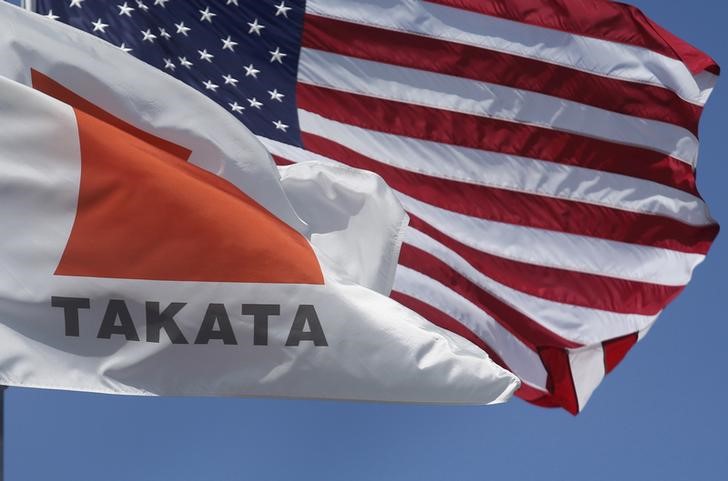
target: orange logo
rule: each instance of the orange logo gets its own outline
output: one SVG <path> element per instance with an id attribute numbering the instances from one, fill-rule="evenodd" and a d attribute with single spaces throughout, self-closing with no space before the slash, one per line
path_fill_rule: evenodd
<path id="1" fill-rule="evenodd" d="M 112 115 L 43 74 L 32 70 L 33 88 L 73 106 L 77 118 L 81 151 L 81 175 L 77 212 L 70 236 L 55 275 L 70 276 L 189 281 L 323 284 L 323 276 L 315 254 L 306 239 L 229 182 L 189 163 L 189 150 L 143 131 Z"/>

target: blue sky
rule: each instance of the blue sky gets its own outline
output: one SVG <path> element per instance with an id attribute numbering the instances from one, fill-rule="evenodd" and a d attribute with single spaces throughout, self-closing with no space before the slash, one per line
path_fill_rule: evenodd
<path id="1" fill-rule="evenodd" d="M 669 307 L 653 329 L 599 389 L 585 411 L 576 418 L 564 412 L 533 407 L 518 400 L 497 407 L 440 407 L 328 402 L 237 399 L 136 398 L 12 388 L 6 393 L 6 480 L 141 481 L 145 480 L 206 481 L 245 480 L 496 480 L 696 480 L 728 480 L 728 421 L 726 375 L 727 316 L 723 301 L 728 300 L 728 235 L 722 235 L 682 296 Z M 726 0 L 635 0 L 631 1 L 670 30 L 711 54 L 722 66 L 728 66 L 728 40 L 725 29 L 728 7 Z M 722 149 L 728 120 L 728 87 L 720 84 L 702 118 L 699 186 L 715 217 L 728 229 L 728 195 L 725 190 L 728 168 Z"/>

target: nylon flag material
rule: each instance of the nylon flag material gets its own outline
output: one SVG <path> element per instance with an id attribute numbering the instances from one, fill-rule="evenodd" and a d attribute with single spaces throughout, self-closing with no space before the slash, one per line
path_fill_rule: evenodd
<path id="1" fill-rule="evenodd" d="M 90 35 L 6 4 L 0 4 L 0 221 L 0 384 L 139 395 L 241 395 L 433 403 L 484 404 L 506 401 L 520 384 L 515 376 L 492 362 L 477 346 L 433 324 L 389 298 L 406 215 L 388 187 L 375 173 L 312 162 L 300 163 L 279 171 L 263 146 L 235 117 L 191 88 Z"/>
<path id="2" fill-rule="evenodd" d="M 219 0 L 149 0 L 133 2 L 37 0 L 34 8 L 42 14 L 90 32 L 204 92 L 251 129 L 281 165 L 314 159 L 374 170 L 394 189 L 410 217 L 391 296 L 437 324 L 467 338 L 522 379 L 519 396 L 538 405 L 563 407 L 574 414 L 583 408 L 596 387 L 652 325 L 659 314 L 687 283 L 695 267 L 703 260 L 718 230 L 695 186 L 699 117 L 717 78 L 718 66 L 706 55 L 662 29 L 633 7 L 603 0 Z"/>

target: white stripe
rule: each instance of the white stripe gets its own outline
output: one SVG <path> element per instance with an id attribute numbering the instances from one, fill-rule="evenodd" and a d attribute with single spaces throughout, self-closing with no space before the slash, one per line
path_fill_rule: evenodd
<path id="1" fill-rule="evenodd" d="M 392 30 L 412 33 L 534 59 L 579 70 L 596 75 L 668 88 L 687 101 L 700 105 L 706 102 L 710 92 L 702 90 L 686 66 L 681 62 L 648 49 L 526 24 L 416 0 L 307 0 L 306 13 Z"/>
<path id="2" fill-rule="evenodd" d="M 268 151 L 269 153 L 283 158 L 292 162 L 297 162 L 314 161 L 339 164 L 339 162 L 333 160 L 310 151 L 298 147 L 261 136 L 257 136 L 257 137 Z"/>
<path id="3" fill-rule="evenodd" d="M 402 169 L 444 179 L 581 202 L 639 213 L 661 215 L 693 225 L 713 224 L 706 204 L 701 199 L 683 191 L 652 182 L 627 176 L 522 157 L 383 133 L 357 127 L 327 119 L 319 115 L 298 109 L 300 130 L 330 139 L 376 161 Z"/>
<path id="4" fill-rule="evenodd" d="M 660 248 L 619 242 L 485 220 L 453 212 L 430 205 L 398 192 L 398 197 L 406 210 L 460 242 L 483 252 L 505 258 L 537 265 L 572 270 L 585 273 L 671 286 L 681 286 L 687 284 L 695 267 L 704 259 L 704 255 L 683 253 Z"/>
<path id="5" fill-rule="evenodd" d="M 601 382 L 605 374 L 603 349 L 600 343 L 579 349 L 568 351 L 571 371 L 580 411 L 583 410 L 594 391 Z"/>
<path id="6" fill-rule="evenodd" d="M 654 322 L 638 332 L 638 342 L 642 340 L 647 334 L 650 330 L 654 324 Z"/>
<path id="7" fill-rule="evenodd" d="M 704 96 L 707 102 L 708 97 L 711 95 L 719 77 L 712 73 L 707 71 L 703 71 L 694 76 L 694 77 L 699 89 L 702 91 Z"/>
<path id="8" fill-rule="evenodd" d="M 631 116 L 539 93 L 447 75 L 350 57 L 307 48 L 303 48 L 300 55 L 298 75 L 299 82 L 377 98 L 413 104 L 483 117 L 530 125 L 653 150 L 672 156 L 693 166 L 697 162 L 698 140 L 690 131 L 673 124 Z"/>
<path id="9" fill-rule="evenodd" d="M 499 283 L 481 273 L 455 252 L 423 233 L 409 227 L 405 232 L 404 242 L 420 249 L 432 255 L 448 265 L 475 284 L 557 335 L 580 344 L 598 343 L 605 339 L 620 337 L 642 329 L 653 322 L 657 316 L 648 316 L 617 313 L 556 302 L 529 295 Z"/>
<path id="10" fill-rule="evenodd" d="M 481 309 L 439 282 L 420 273 L 399 265 L 395 275 L 395 280 L 393 290 L 418 299 L 456 319 L 472 331 L 495 351 L 499 355 L 512 371 L 529 384 L 542 389 L 546 387 L 546 372 L 538 355 L 504 329 L 501 325 Z"/>

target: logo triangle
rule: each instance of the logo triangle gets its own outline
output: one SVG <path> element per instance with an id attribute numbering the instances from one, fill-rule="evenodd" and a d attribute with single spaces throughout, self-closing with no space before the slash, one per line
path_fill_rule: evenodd
<path id="1" fill-rule="evenodd" d="M 323 284 L 323 276 L 317 259 L 308 241 L 298 232 L 283 222 L 229 182 L 188 162 L 190 151 L 135 127 L 93 104 L 44 74 L 32 70 L 33 88 L 73 106 L 77 119 L 81 152 L 81 171 L 77 212 L 67 244 L 55 273 L 61 276 L 72 276 L 181 281 L 314 284 Z"/>

